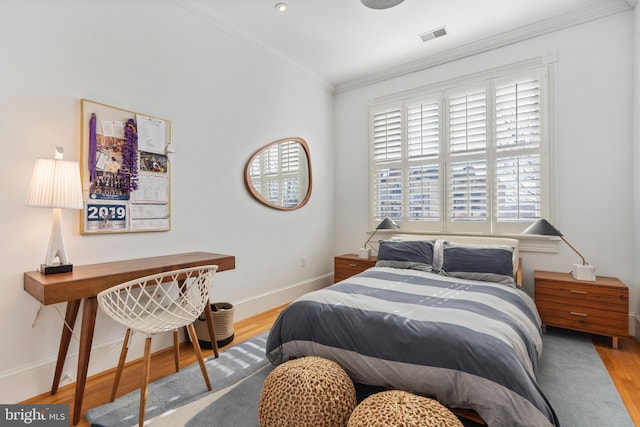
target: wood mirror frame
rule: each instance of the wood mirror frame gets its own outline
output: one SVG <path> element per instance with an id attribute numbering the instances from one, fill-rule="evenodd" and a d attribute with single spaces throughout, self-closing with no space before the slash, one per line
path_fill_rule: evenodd
<path id="1" fill-rule="evenodd" d="M 261 148 L 253 154 L 245 166 L 244 177 L 245 185 L 250 194 L 258 201 L 269 207 L 280 210 L 294 210 L 303 207 L 309 200 L 312 189 L 312 172 L 309 148 L 305 140 L 299 137 L 291 137 L 275 141 Z M 278 191 L 278 201 L 274 202 L 262 193 L 258 187 L 261 180 L 269 178 L 264 172 L 264 162 L 262 158 L 271 152 L 277 147 L 277 167 L 271 179 L 279 182 L 280 187 L 284 180 L 294 178 L 299 179 L 299 192 L 296 203 L 283 203 L 282 198 L 282 191 Z M 286 164 L 288 158 L 287 154 L 291 151 L 292 142 L 299 146 L 298 155 L 298 167 L 293 167 L 291 171 L 282 172 L 283 161 Z"/>

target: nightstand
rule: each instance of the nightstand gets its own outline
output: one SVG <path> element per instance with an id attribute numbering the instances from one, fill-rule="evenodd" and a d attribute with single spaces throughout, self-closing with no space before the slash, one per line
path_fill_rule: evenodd
<path id="1" fill-rule="evenodd" d="M 346 279 L 367 269 L 374 266 L 377 260 L 376 255 L 369 258 L 361 258 L 356 254 L 345 254 L 334 257 L 334 283 Z"/>
<path id="2" fill-rule="evenodd" d="M 612 336 L 612 348 L 618 348 L 618 338 L 628 336 L 628 303 L 629 299 L 627 286 L 617 278 L 605 277 L 597 277 L 595 281 L 583 281 L 574 279 L 571 274 L 541 271 L 535 271 L 535 301 L 542 320 L 543 325 L 548 325 L 601 335 Z"/>

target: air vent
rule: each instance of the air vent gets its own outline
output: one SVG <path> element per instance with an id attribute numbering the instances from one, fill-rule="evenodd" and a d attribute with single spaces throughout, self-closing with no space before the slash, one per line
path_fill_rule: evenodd
<path id="1" fill-rule="evenodd" d="M 446 27 L 442 27 L 437 29 L 429 31 L 419 35 L 423 42 L 426 42 L 433 39 L 441 37 L 446 35 L 447 33 Z"/>

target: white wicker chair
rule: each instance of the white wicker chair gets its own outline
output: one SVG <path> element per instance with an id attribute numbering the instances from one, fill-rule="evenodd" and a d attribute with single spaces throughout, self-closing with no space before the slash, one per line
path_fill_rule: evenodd
<path id="1" fill-rule="evenodd" d="M 127 327 L 111 395 L 111 401 L 114 400 L 122 372 L 132 331 L 146 334 L 142 380 L 140 400 L 139 425 L 143 427 L 150 368 L 151 344 L 152 335 L 163 332 L 173 331 L 176 370 L 179 370 L 179 353 L 178 328 L 187 327 L 208 391 L 212 390 L 193 323 L 209 303 L 209 290 L 218 266 L 208 265 L 171 271 L 148 276 L 117 285 L 99 293 L 97 297 L 100 308 L 113 319 Z"/>

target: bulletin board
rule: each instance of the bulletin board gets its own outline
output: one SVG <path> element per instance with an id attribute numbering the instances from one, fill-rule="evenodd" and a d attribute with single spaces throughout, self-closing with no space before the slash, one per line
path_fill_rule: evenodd
<path id="1" fill-rule="evenodd" d="M 171 227 L 171 164 L 167 153 L 171 140 L 171 121 L 135 112 L 93 101 L 81 99 L 81 172 L 84 204 L 81 213 L 81 234 L 169 231 Z"/>

